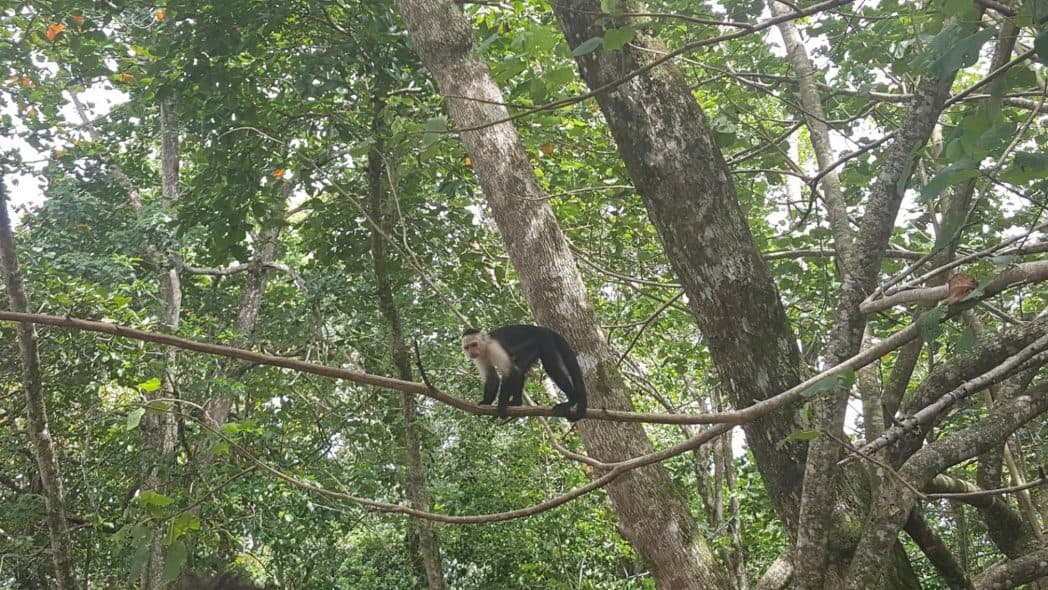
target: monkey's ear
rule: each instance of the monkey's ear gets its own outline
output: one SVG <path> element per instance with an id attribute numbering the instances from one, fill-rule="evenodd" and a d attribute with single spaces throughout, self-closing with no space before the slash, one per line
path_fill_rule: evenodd
<path id="1" fill-rule="evenodd" d="M 474 334 L 479 334 L 481 331 L 475 328 L 470 327 L 465 330 L 462 335 L 463 337 Z"/>

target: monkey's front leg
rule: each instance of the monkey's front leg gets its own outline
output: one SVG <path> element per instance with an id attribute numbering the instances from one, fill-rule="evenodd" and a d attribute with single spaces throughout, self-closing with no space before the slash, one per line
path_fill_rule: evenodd
<path id="1" fill-rule="evenodd" d="M 503 378 L 498 394 L 498 416 L 505 419 L 508 415 L 508 407 L 511 403 L 514 405 L 521 405 L 522 396 L 525 376 L 521 371 L 512 371 Z"/>
<path id="2" fill-rule="evenodd" d="M 494 402 L 500 388 L 500 378 L 492 372 L 487 375 L 485 379 L 484 388 L 484 396 L 479 404 L 483 405 L 489 405 Z"/>

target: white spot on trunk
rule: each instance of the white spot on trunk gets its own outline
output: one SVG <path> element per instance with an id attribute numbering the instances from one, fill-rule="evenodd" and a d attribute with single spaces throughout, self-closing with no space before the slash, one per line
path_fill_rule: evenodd
<path id="1" fill-rule="evenodd" d="M 585 374 L 595 370 L 598 360 L 596 356 L 588 353 L 581 353 L 577 355 L 577 360 L 581 370 Z"/>

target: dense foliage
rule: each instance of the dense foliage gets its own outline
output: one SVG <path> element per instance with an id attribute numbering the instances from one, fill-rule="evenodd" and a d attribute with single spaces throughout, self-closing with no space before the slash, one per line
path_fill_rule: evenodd
<path id="1" fill-rule="evenodd" d="M 162 331 L 160 276 L 175 259 L 183 277 L 179 335 L 393 377 L 388 326 L 378 302 L 367 167 L 379 145 L 392 225 L 381 236 L 389 246 L 396 309 L 429 381 L 458 398 L 477 399 L 480 387 L 456 345 L 463 325 L 451 307 L 482 327 L 532 320 L 467 158 L 390 2 L 361 0 L 106 2 L 0 0 L 0 125 L 15 132 L 1 144 L 4 182 L 17 201 L 40 190 L 47 200 L 19 211 L 18 250 L 32 310 Z M 396 392 L 186 351 L 172 368 L 161 346 L 84 332 L 39 329 L 51 434 L 59 452 L 79 581 L 103 588 L 136 588 L 153 537 L 163 538 L 167 580 L 186 572 L 237 570 L 277 588 L 424 588 L 424 574 L 410 520 L 298 489 L 246 460 L 237 447 L 295 479 L 364 498 L 404 504 L 407 483 L 403 417 Z M 598 107 L 588 100 L 523 116 L 515 122 L 581 269 L 608 340 L 621 353 L 637 412 L 701 412 L 727 409 L 718 375 Z M 702 47 L 679 60 L 727 160 L 755 239 L 764 253 L 810 366 L 819 367 L 840 276 L 830 255 L 831 233 L 807 181 L 818 168 L 800 125 L 789 64 L 773 29 Z M 1006 72 L 992 99 L 958 103 L 943 116 L 937 144 L 928 147 L 894 234 L 887 276 L 963 235 L 961 250 L 978 251 L 1042 223 L 1048 176 L 1043 113 L 1044 67 L 1033 59 Z M 960 3 L 886 1 L 818 14 L 803 25 L 827 91 L 824 106 L 842 155 L 898 130 L 914 78 L 929 69 L 985 65 L 999 22 L 964 40 L 946 38 L 942 17 Z M 539 515 L 494 524 L 436 525 L 448 588 L 654 588 L 626 540 L 604 492 L 598 491 Z M 528 419 L 499 424 L 420 397 L 421 450 L 432 512 L 458 515 L 495 513 L 526 507 L 585 484 L 594 470 L 559 453 L 553 442 L 582 453 L 578 432 Z M 737 437 L 734 443 L 706 447 L 665 462 L 713 549 L 726 561 L 741 546 L 749 576 L 757 579 L 788 544 L 756 469 Z M 0 588 L 47 588 L 51 558 L 36 467 L 29 448 L 13 324 L 0 322 Z M 515 113 L 586 93 L 564 39 L 542 1 L 465 4 L 482 54 Z M 652 2 L 646 27 L 670 48 L 732 30 L 705 21 L 762 21 L 761 1 L 695 2 Z M 932 524 L 975 572 L 999 558 L 978 524 L 944 503 Z M 162 490 L 142 489 L 143 470 L 155 460 L 141 435 L 143 416 L 175 416 L 174 461 L 159 461 Z M 162 193 L 160 106 L 167 100 L 177 115 L 180 194 L 173 200 Z M 930 337 L 914 380 L 928 374 L 938 358 L 971 347 L 972 330 L 954 322 Z M 870 150 L 839 169 L 852 215 L 878 172 L 878 151 Z M 1045 308 L 1044 291 L 1034 288 L 1003 294 L 991 303 L 994 316 L 1027 320 Z M 255 327 L 244 334 L 237 321 L 252 274 L 269 273 Z M 1043 62 L 1048 57 L 1033 1 L 1012 16 Z M 1043 421 L 1021 432 L 1013 451 L 1019 464 L 1044 456 Z M 980 182 L 970 215 L 943 209 L 944 194 L 975 177 Z M 645 427 L 656 448 L 678 443 L 688 429 L 653 424 Z M 965 270 L 983 284 L 1018 257 L 975 263 Z M 912 544 L 910 553 L 927 588 L 946 587 Z M 902 310 L 875 317 L 874 330 L 886 333 L 914 318 Z M 280 232 L 274 261 L 255 267 L 267 230 Z M 227 419 L 214 430 L 203 417 L 217 399 L 231 403 Z M 589 49 L 614 52 L 634 35 L 625 31 Z M 961 421 L 977 421 L 989 402 L 977 398 Z M 972 67 L 959 76 L 961 89 L 983 78 Z M 874 366 L 886 380 L 896 352 Z M 532 383 L 529 395 L 546 405 L 550 394 Z M 178 399 L 161 395 L 170 371 Z"/>

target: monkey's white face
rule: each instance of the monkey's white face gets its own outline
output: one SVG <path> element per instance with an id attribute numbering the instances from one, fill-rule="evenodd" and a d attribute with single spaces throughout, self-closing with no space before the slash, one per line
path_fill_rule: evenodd
<path id="1" fill-rule="evenodd" d="M 471 334 L 464 337 L 462 341 L 463 349 L 470 359 L 477 359 L 486 356 L 486 345 L 482 336 L 475 334 Z"/>

